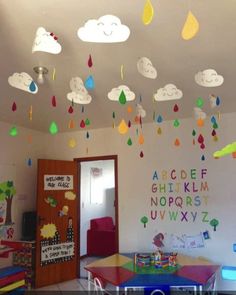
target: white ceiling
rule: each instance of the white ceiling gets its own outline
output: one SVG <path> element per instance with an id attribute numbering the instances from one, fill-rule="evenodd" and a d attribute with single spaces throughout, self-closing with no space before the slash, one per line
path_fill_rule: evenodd
<path id="1" fill-rule="evenodd" d="M 116 112 L 116 126 L 122 118 L 134 120 L 135 114 L 135 107 L 142 97 L 141 103 L 147 114 L 143 122 L 152 122 L 154 113 L 161 114 L 164 120 L 179 118 L 192 117 L 197 97 L 202 97 L 205 102 L 203 109 L 208 115 L 216 111 L 211 109 L 209 99 L 211 93 L 221 97 L 220 112 L 236 112 L 235 93 L 236 61 L 236 0 L 152 0 L 154 11 L 153 21 L 148 25 L 143 24 L 141 18 L 146 0 L 37 0 L 0 0 L 0 60 L 1 64 L 0 87 L 0 120 L 13 124 L 47 132 L 51 121 L 58 123 L 59 131 L 68 131 L 68 121 L 73 118 L 75 125 L 75 130 L 80 130 L 79 124 L 82 119 L 90 118 L 91 123 L 90 128 L 112 127 L 112 111 Z M 104 44 L 82 42 L 77 36 L 77 30 L 89 19 L 96 19 L 107 14 L 111 14 L 119 17 L 122 23 L 128 26 L 131 32 L 128 40 L 122 43 Z M 65 96 L 70 92 L 69 82 L 72 77 L 78 76 L 85 80 L 89 75 L 93 75 L 95 82 L 95 90 L 89 91 L 93 99 L 92 103 L 86 106 L 83 114 L 81 105 L 75 105 L 73 114 L 68 113 L 70 103 Z M 11 87 L 8 83 L 8 77 L 17 72 L 26 72 L 36 80 L 36 75 L 32 69 L 37 65 L 46 66 L 49 70 L 46 82 L 40 86 L 37 94 L 33 94 Z M 62 46 L 62 52 L 57 55 L 41 52 L 32 53 L 32 46 L 36 31 L 41 26 L 58 36 L 58 41 Z M 121 105 L 117 102 L 110 101 L 107 97 L 108 91 L 122 84 L 127 85 L 136 95 L 136 100 L 128 104 L 133 106 L 134 112 L 130 115 L 127 111 L 127 105 Z M 194 75 L 198 72 L 209 68 L 215 69 L 217 73 L 224 76 L 224 83 L 221 87 L 207 88 L 197 85 L 194 80 Z M 153 102 L 153 94 L 160 88 L 169 83 L 173 83 L 183 91 L 183 98 L 177 101 L 167 102 Z M 200 23 L 200 30 L 193 40 L 186 41 L 181 38 L 181 32 L 189 9 L 193 13 Z M 137 70 L 137 60 L 143 56 L 148 57 L 157 69 L 157 79 L 148 79 L 139 74 Z M 93 67 L 89 68 L 86 64 L 90 53 L 93 60 Z M 57 107 L 53 108 L 51 104 L 51 98 L 55 94 L 57 101 Z M 29 120 L 28 112 L 31 104 L 33 108 L 33 121 Z M 176 102 L 180 109 L 177 115 L 173 111 L 173 107 Z M 17 111 L 12 113 L 11 106 L 15 100 L 17 107 Z M 122 82 L 120 71 L 122 64 L 124 68 L 124 78 Z M 54 67 L 56 71 L 56 77 L 53 82 L 52 76 Z"/>

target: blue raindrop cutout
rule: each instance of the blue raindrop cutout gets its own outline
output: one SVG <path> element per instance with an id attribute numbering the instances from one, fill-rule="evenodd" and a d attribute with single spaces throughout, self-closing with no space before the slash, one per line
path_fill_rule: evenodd
<path id="1" fill-rule="evenodd" d="M 86 89 L 94 89 L 95 85 L 93 77 L 91 75 L 86 79 L 85 84 Z"/>
<path id="2" fill-rule="evenodd" d="M 161 115 L 160 114 L 157 118 L 157 122 L 160 123 L 164 120 L 163 119 Z"/>
<path id="3" fill-rule="evenodd" d="M 220 98 L 221 97 L 217 96 L 216 101 L 216 106 L 219 106 L 220 104 Z"/>
<path id="4" fill-rule="evenodd" d="M 202 155 L 201 160 L 204 161 L 205 161 L 205 157 L 206 156 Z"/>
<path id="5" fill-rule="evenodd" d="M 28 166 L 32 166 L 32 161 L 30 157 L 28 160 Z"/>
<path id="6" fill-rule="evenodd" d="M 34 81 L 32 80 L 31 84 L 29 85 L 29 89 L 31 92 L 35 92 L 36 90 L 36 85 Z"/>
<path id="7" fill-rule="evenodd" d="M 211 120 L 212 124 L 216 123 L 216 119 L 213 115 L 211 118 Z"/>

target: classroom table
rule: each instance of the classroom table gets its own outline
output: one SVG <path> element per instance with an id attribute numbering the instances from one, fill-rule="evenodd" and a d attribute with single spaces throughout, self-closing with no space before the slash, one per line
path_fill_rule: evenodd
<path id="1" fill-rule="evenodd" d="M 178 254 L 177 259 L 177 267 L 168 267 L 164 269 L 159 269 L 154 266 L 146 267 L 139 267 L 134 264 L 134 254 L 115 254 L 113 255 L 96 261 L 85 266 L 85 269 L 88 273 L 88 290 L 91 291 L 91 285 L 93 277 L 98 277 L 105 286 L 108 282 L 109 283 L 115 286 L 117 292 L 121 289 L 125 291 L 125 293 L 130 290 L 151 290 L 155 289 L 170 290 L 191 290 L 196 293 L 203 290 L 214 290 L 215 286 L 215 280 L 216 274 L 220 266 L 200 257 L 196 258 L 189 256 Z"/>

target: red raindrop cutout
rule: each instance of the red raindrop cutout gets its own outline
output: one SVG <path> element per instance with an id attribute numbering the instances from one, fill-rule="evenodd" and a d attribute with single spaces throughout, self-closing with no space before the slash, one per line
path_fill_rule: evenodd
<path id="1" fill-rule="evenodd" d="M 216 135 L 216 132 L 213 128 L 212 134 L 211 132 L 212 136 L 214 136 Z"/>
<path id="2" fill-rule="evenodd" d="M 93 65 L 92 58 L 90 54 L 89 56 L 88 63 L 88 67 L 92 67 Z"/>
<path id="3" fill-rule="evenodd" d="M 12 110 L 13 112 L 16 111 L 17 107 L 15 102 L 13 102 L 12 106 Z"/>
<path id="4" fill-rule="evenodd" d="M 178 112 L 179 108 L 177 104 L 175 104 L 173 110 L 174 112 Z"/>
<path id="5" fill-rule="evenodd" d="M 56 107 L 56 97 L 54 96 L 52 96 L 52 106 L 55 107 Z"/>
<path id="6" fill-rule="evenodd" d="M 144 156 L 144 154 L 142 150 L 140 153 L 140 157 L 143 158 Z"/>
<path id="7" fill-rule="evenodd" d="M 129 119 L 128 124 L 129 129 L 131 126 L 131 121 Z"/>
<path id="8" fill-rule="evenodd" d="M 72 114 L 73 112 L 73 107 L 71 105 L 68 110 L 68 113 Z"/>
<path id="9" fill-rule="evenodd" d="M 201 145 L 204 141 L 204 137 L 200 134 L 198 137 L 198 141 Z"/>
<path id="10" fill-rule="evenodd" d="M 200 147 L 201 149 L 205 149 L 205 144 L 203 143 L 201 143 Z"/>
<path id="11" fill-rule="evenodd" d="M 84 120 L 81 120 L 80 125 L 81 128 L 85 128 L 85 124 Z"/>

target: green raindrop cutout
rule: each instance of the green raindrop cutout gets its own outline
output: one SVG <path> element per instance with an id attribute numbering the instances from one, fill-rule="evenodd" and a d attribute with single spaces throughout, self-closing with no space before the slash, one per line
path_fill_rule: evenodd
<path id="1" fill-rule="evenodd" d="M 127 142 L 127 143 L 130 147 L 132 145 L 132 141 L 130 137 Z"/>
<path id="2" fill-rule="evenodd" d="M 85 125 L 88 126 L 90 125 L 90 120 L 87 118 L 85 121 Z"/>
<path id="3" fill-rule="evenodd" d="M 53 121 L 50 126 L 49 128 L 49 132 L 53 135 L 54 135 L 58 133 L 58 128 L 57 124 Z"/>
<path id="4" fill-rule="evenodd" d="M 14 126 L 10 129 L 9 134 L 10 136 L 14 137 L 18 135 L 18 131 L 16 127 Z"/>
<path id="5" fill-rule="evenodd" d="M 123 106 L 126 102 L 127 101 L 126 98 L 124 91 L 122 90 L 120 94 L 119 99 L 120 104 L 123 104 Z"/>
<path id="6" fill-rule="evenodd" d="M 202 98 L 200 97 L 198 97 L 196 103 L 197 107 L 201 108 L 202 107 L 204 103 Z"/>
<path id="7" fill-rule="evenodd" d="M 192 135 L 193 136 L 197 135 L 196 134 L 196 132 L 193 128 Z"/>
<path id="8" fill-rule="evenodd" d="M 177 119 L 175 120 L 174 121 L 174 125 L 173 123 L 174 127 L 179 127 L 180 123 L 178 119 Z"/>

